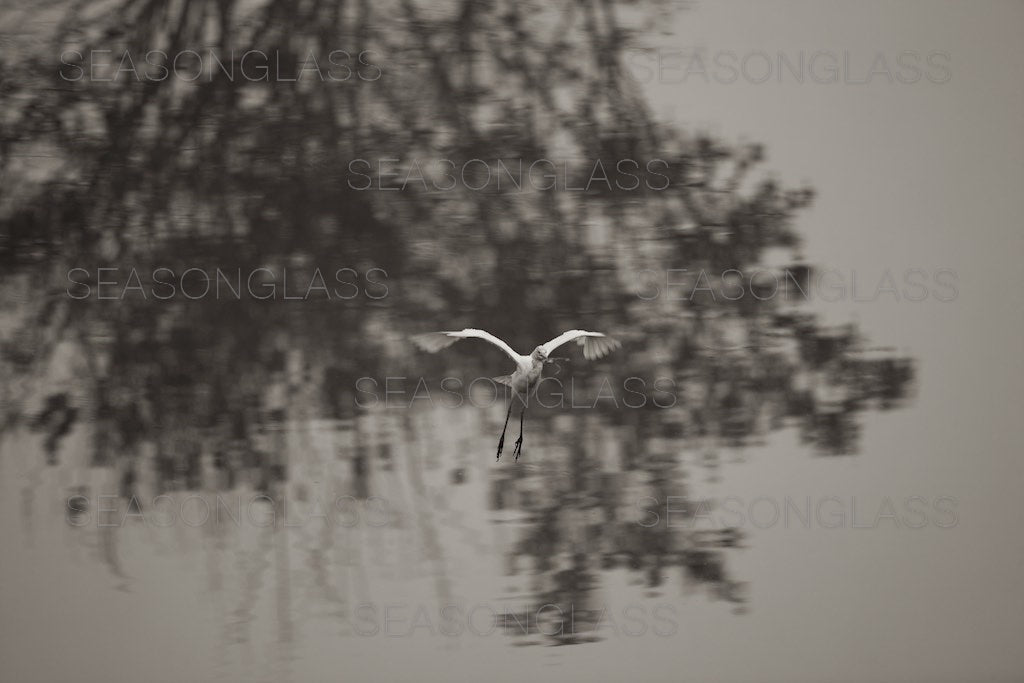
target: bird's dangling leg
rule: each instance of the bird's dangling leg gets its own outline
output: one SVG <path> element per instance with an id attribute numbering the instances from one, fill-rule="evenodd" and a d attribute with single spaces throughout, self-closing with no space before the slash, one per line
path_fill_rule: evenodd
<path id="1" fill-rule="evenodd" d="M 520 434 L 516 442 L 515 441 L 514 452 L 516 462 L 521 454 L 521 449 L 523 438 L 523 421 L 525 413 L 526 408 L 525 403 L 521 412 L 520 427 Z"/>
<path id="2" fill-rule="evenodd" d="M 498 444 L 497 451 L 497 455 L 496 460 L 500 459 L 503 448 L 505 435 L 507 428 L 508 423 L 512 408 L 512 401 L 510 400 L 505 422 L 501 436 Z"/>
<path id="3" fill-rule="evenodd" d="M 558 363 L 561 361 L 565 361 L 567 362 L 571 359 L 564 357 L 550 357 L 543 360 L 544 365 L 554 364 L 556 369 L 555 371 L 555 375 L 560 374 L 562 367 Z"/>

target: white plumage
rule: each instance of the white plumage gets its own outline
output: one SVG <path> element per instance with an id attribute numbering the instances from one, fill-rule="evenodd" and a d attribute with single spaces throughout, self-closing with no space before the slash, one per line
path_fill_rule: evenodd
<path id="1" fill-rule="evenodd" d="M 461 339 L 472 338 L 482 339 L 500 348 L 517 364 L 513 374 L 492 378 L 497 382 L 510 386 L 515 393 L 525 398 L 535 391 L 541 377 L 544 364 L 550 360 L 550 354 L 563 345 L 574 340 L 583 347 L 584 357 L 588 360 L 600 359 L 621 346 L 619 342 L 601 333 L 583 330 L 569 330 L 546 343 L 538 346 L 528 355 L 518 354 L 506 342 L 483 330 L 472 328 L 466 328 L 460 331 L 447 331 L 422 334 L 412 337 L 412 341 L 423 350 L 433 353 L 446 348 Z M 525 399 L 521 416 L 521 428 L 514 452 L 517 460 L 521 451 L 522 437 L 522 426 L 526 405 Z M 503 446 L 505 433 L 512 406 L 511 401 L 496 455 L 500 458 Z"/>

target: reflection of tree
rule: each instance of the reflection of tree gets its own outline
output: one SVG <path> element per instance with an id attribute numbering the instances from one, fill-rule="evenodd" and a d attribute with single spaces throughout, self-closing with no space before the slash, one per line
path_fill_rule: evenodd
<path id="1" fill-rule="evenodd" d="M 288 74 L 311 53 L 367 50 L 382 73 L 377 80 L 259 82 L 213 74 L 196 81 L 62 81 L 51 58 L 25 53 L 16 73 L 35 73 L 35 81 L 0 83 L 10 110 L 0 124 L 0 257 L 7 273 L 2 285 L 51 293 L 22 301 L 22 322 L 4 338 L 5 373 L 41 377 L 59 341 L 71 341 L 86 358 L 76 395 L 58 392 L 36 421 L 54 442 L 81 416 L 98 422 L 94 463 L 118 464 L 130 489 L 139 446 L 151 442 L 161 490 L 194 489 L 200 480 L 203 453 L 210 452 L 219 487 L 270 490 L 291 476 L 280 427 L 290 415 L 354 418 L 356 379 L 426 371 L 439 377 L 450 358 L 405 359 L 410 350 L 393 339 L 412 330 L 481 325 L 523 348 L 577 323 L 620 333 L 627 345 L 620 357 L 595 368 L 573 367 L 577 378 L 670 378 L 678 402 L 670 409 L 627 410 L 598 403 L 600 413 L 622 430 L 714 453 L 795 422 L 817 452 L 836 454 L 855 452 L 859 410 L 898 406 L 914 376 L 909 359 L 865 356 L 855 329 L 826 329 L 777 298 L 640 298 L 634 289 L 639 272 L 745 270 L 762 262 L 766 250 L 798 246 L 790 221 L 814 194 L 756 178 L 764 150 L 685 135 L 654 122 L 622 57 L 666 7 L 662 3 L 574 2 L 555 8 L 523 2 L 383 3 L 245 3 L 199 0 L 169 5 L 126 0 L 108 12 L 85 16 L 73 4 L 49 44 L 53 55 L 68 47 L 179 53 L 206 44 L 240 55 L 250 48 L 275 55 Z M 315 268 L 385 269 L 390 296 L 339 301 L 156 301 L 131 294 L 123 301 L 72 301 L 65 294 L 67 268 L 127 264 L 141 271 L 265 267 L 307 275 Z M 587 191 L 496 188 L 432 191 L 416 180 L 398 191 L 352 190 L 351 160 L 396 159 L 397 178 L 373 178 L 392 186 L 413 172 L 412 160 L 450 159 L 459 169 L 472 160 L 555 159 L 578 187 L 622 159 L 657 161 L 658 178 L 641 169 L 636 191 L 598 181 Z M 622 540 L 596 554 L 570 552 L 572 573 L 625 562 L 656 587 L 665 566 L 683 567 L 689 577 L 711 583 L 728 600 L 738 600 L 714 546 L 682 546 L 662 529 L 633 533 L 613 520 L 609 537 Z M 580 492 L 616 491 L 585 477 L 588 457 L 581 453 L 567 464 L 575 475 L 561 492 L 580 494 L 537 507 L 522 549 L 562 588 L 565 568 L 545 565 L 545 558 L 565 551 L 564 516 L 602 510 Z M 621 469 L 657 479 L 677 465 L 678 452 L 658 452 L 639 439 Z M 365 498 L 373 456 L 356 443 L 350 462 L 355 489 Z M 9 421 L 27 409 L 5 397 Z M 485 370 L 460 365 L 463 377 Z"/>

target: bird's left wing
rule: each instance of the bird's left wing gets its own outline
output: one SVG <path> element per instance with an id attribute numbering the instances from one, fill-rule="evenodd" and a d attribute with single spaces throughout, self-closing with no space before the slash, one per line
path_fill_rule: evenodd
<path id="1" fill-rule="evenodd" d="M 545 351 L 549 356 L 557 348 L 570 341 L 577 340 L 577 344 L 583 345 L 584 357 L 589 360 L 595 360 L 603 357 L 621 346 L 620 342 L 601 333 L 581 330 L 570 330 L 544 344 Z"/>
<path id="2" fill-rule="evenodd" d="M 522 357 L 513 350 L 506 342 L 487 332 L 479 329 L 467 328 L 460 331 L 452 331 L 436 332 L 417 335 L 411 338 L 413 342 L 423 350 L 431 352 L 437 352 L 464 338 L 479 338 L 491 343 L 505 351 L 517 363 L 522 363 Z"/>

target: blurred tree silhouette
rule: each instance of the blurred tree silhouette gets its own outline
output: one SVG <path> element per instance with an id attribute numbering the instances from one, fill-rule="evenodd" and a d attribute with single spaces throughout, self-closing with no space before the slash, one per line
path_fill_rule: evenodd
<path id="1" fill-rule="evenodd" d="M 40 276 L 52 292 L 64 294 L 69 267 L 84 267 L 95 284 L 97 266 L 132 264 L 146 277 L 158 266 L 172 269 L 177 277 L 189 268 L 291 268 L 306 278 L 316 266 L 386 272 L 388 298 L 339 301 L 156 302 L 132 291 L 117 305 L 59 297 L 28 319 L 30 326 L 63 307 L 60 318 L 120 373 L 139 364 L 153 393 L 173 364 L 183 396 L 194 394 L 193 380 L 213 381 L 217 396 L 239 391 L 237 377 L 266 372 L 267 358 L 296 343 L 331 377 L 331 410 L 346 409 L 336 390 L 361 375 L 393 369 L 407 348 L 366 340 L 437 326 L 484 325 L 524 348 L 577 321 L 623 333 L 631 344 L 622 372 L 661 369 L 697 388 L 707 406 L 688 406 L 701 433 L 737 439 L 749 434 L 764 400 L 782 397 L 784 414 L 803 416 L 808 438 L 828 452 L 851 452 L 855 430 L 850 421 L 821 415 L 851 412 L 872 398 L 885 408 L 899 403 L 912 376 L 908 359 L 866 360 L 857 355 L 857 333 L 819 330 L 807 314 L 791 314 L 783 298 L 659 297 L 652 301 L 636 296 L 637 274 L 675 269 L 719 273 L 757 266 L 768 248 L 797 246 L 791 218 L 814 194 L 750 176 L 765 156 L 759 144 L 733 148 L 703 137 L 692 138 L 652 121 L 638 82 L 623 66 L 624 51 L 643 48 L 642 39 L 673 7 L 670 3 L 371 2 L 251 3 L 205 0 L 160 4 L 131 1 L 92 7 L 71 2 L 44 49 L 16 51 L 1 87 L 10 106 L 3 122 L 2 256 L 9 274 L 34 261 L 53 265 Z M 516 159 L 563 171 L 563 185 L 543 191 L 532 176 L 475 184 L 515 166 Z M 422 160 L 449 160 L 452 168 L 475 170 L 444 192 L 422 177 Z M 636 190 L 621 189 L 594 168 L 614 169 L 621 160 L 634 160 Z M 844 395 L 825 409 L 815 400 L 825 386 Z M 723 352 L 722 330 L 740 333 L 744 341 Z M 787 335 L 800 341 L 796 353 L 778 349 L 774 341 Z M 382 160 L 390 160 L 391 174 L 377 175 Z M 45 357 L 45 343 L 30 353 Z"/>
<path id="2" fill-rule="evenodd" d="M 612 332 L 627 342 L 622 353 L 596 368 L 573 370 L 578 376 L 669 378 L 678 400 L 671 409 L 619 410 L 599 402 L 610 421 L 714 453 L 794 422 L 819 453 L 854 453 L 858 410 L 899 406 L 914 378 L 910 359 L 862 354 L 867 344 L 853 328 L 825 329 L 783 297 L 637 296 L 641 273 L 749 271 L 772 249 L 797 249 L 792 217 L 814 198 L 810 188 L 789 189 L 757 176 L 765 151 L 686 134 L 655 121 L 623 59 L 677 7 L 671 2 L 584 0 L 552 4 L 515 1 L 264 2 L 119 0 L 100 4 L 67 2 L 51 37 L 3 55 L 0 131 L 0 279 L 20 313 L 2 341 L 8 376 L 42 377 L 60 340 L 73 340 L 85 358 L 79 401 L 87 418 L 101 423 L 93 461 L 128 458 L 142 439 L 158 441 L 162 476 L 169 488 L 195 485 L 200 440 L 214 440 L 220 468 L 259 471 L 263 487 L 288 475 L 278 451 L 256 448 L 253 434 L 295 402 L 268 405 L 267 387 L 286 381 L 292 394 L 309 381 L 319 390 L 312 412 L 346 418 L 360 412 L 353 400 L 357 378 L 416 371 L 439 377 L 451 358 L 414 358 L 401 339 L 412 331 L 482 326 L 524 349 L 578 324 Z M 137 267 L 148 290 L 155 268 L 171 268 L 176 285 L 186 269 L 273 269 L 307 283 L 314 269 L 353 268 L 362 294 L 347 300 L 155 300 L 132 291 L 119 301 L 71 298 L 70 268 L 95 287 L 101 267 Z M 710 550 L 670 550 L 668 538 L 652 532 L 642 548 L 608 551 L 607 563 L 625 553 L 650 572 L 670 560 L 736 594 Z M 628 469 L 660 472 L 665 453 L 631 454 Z M 449 190 L 437 190 L 439 159 L 467 173 Z M 368 297 L 367 273 L 376 267 L 386 273 L 387 298 Z M 566 504 L 556 503 L 539 514 L 535 545 Z M 490 363 L 460 366 L 460 375 L 496 374 Z M 518 170 L 545 159 L 539 176 L 551 189 Z M 97 69 L 110 80 L 89 77 L 100 52 L 113 69 Z M 28 410 L 8 395 L 8 421 Z M 179 73 L 159 79 L 177 54 Z M 74 415 L 47 421 L 66 431 Z M 582 455 L 571 462 L 582 473 L 591 463 Z M 298 377 L 287 358 L 300 351 Z"/>

